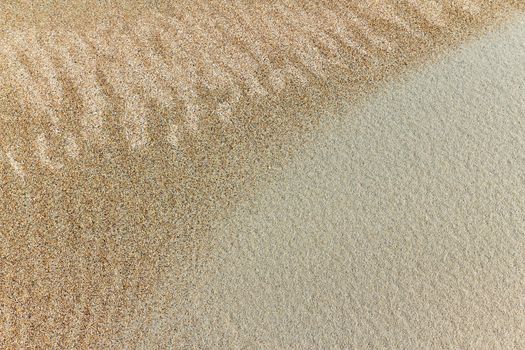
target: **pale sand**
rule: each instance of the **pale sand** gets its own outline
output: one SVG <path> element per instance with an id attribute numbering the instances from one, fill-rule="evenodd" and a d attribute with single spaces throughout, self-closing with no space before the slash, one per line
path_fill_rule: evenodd
<path id="1" fill-rule="evenodd" d="M 216 269 L 200 301 L 202 322 L 194 340 L 201 348 L 272 349 L 525 349 L 525 16 L 519 16 L 504 27 L 447 55 L 442 59 L 387 85 L 360 105 L 338 116 L 327 116 L 315 137 L 255 195 L 248 198 L 226 219 L 218 223 L 211 236 L 222 249 L 216 255 Z"/>
<path id="2" fill-rule="evenodd" d="M 8 1 L 0 3 L 0 96 L 1 136 L 0 141 L 1 305 L 0 341 L 3 348 L 97 348 L 170 346 L 193 347 L 203 320 L 195 306 L 209 277 L 205 272 L 217 262 L 207 258 L 215 252 L 210 227 L 246 196 L 256 196 L 254 185 L 269 168 L 276 168 L 315 130 L 322 115 L 369 94 L 383 79 L 414 68 L 524 5 L 519 1 L 447 1 L 444 7 L 429 8 L 421 2 L 372 1 L 324 2 L 324 8 L 312 3 L 276 2 L 272 5 L 224 1 L 174 2 L 118 1 L 111 5 L 80 1 L 39 4 L 29 1 Z"/>

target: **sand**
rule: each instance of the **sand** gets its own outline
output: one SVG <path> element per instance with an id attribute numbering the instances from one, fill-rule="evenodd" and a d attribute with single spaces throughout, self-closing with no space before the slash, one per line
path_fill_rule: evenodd
<path id="1" fill-rule="evenodd" d="M 523 5 L 516 1 L 473 2 L 456 0 L 437 7 L 376 1 L 314 4 L 227 2 L 158 2 L 122 1 L 109 3 L 73 2 L 36 5 L 31 2 L 3 1 L 0 49 L 1 183 L 1 341 L 4 348 L 142 348 L 160 344 L 164 347 L 194 347 L 203 320 L 196 305 L 211 277 L 206 273 L 217 264 L 212 258 L 218 248 L 213 226 L 246 198 L 257 197 L 261 182 L 268 181 L 317 129 L 324 115 L 337 115 L 350 103 L 357 103 L 391 78 L 417 67 L 501 21 Z"/>
<path id="2" fill-rule="evenodd" d="M 480 39 L 461 46 L 438 61 L 408 74 L 383 87 L 357 106 L 352 105 L 343 113 L 326 117 L 313 137 L 255 196 L 242 202 L 226 219 L 216 222 L 212 235 L 217 245 L 214 267 L 200 301 L 202 324 L 194 342 L 201 348 L 309 349 L 525 349 L 525 221 L 524 163 L 525 145 L 525 68 L 525 19 L 523 15 L 513 19 L 508 25 Z"/>

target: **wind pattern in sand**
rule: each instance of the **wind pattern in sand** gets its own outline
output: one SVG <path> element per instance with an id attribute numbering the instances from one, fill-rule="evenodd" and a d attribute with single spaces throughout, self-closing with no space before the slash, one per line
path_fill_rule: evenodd
<path id="1" fill-rule="evenodd" d="M 150 144 L 149 120 L 156 107 L 172 112 L 162 138 L 176 148 L 187 133 L 199 133 L 206 115 L 227 124 L 236 123 L 236 111 L 245 99 L 254 100 L 281 93 L 291 86 L 305 88 L 314 81 L 334 79 L 334 73 L 344 72 L 346 80 L 358 80 L 365 75 L 373 76 L 404 55 L 410 41 L 432 41 L 432 33 L 450 29 L 457 17 L 474 18 L 485 10 L 482 1 L 456 0 L 442 2 L 410 0 L 401 2 L 368 0 L 361 2 L 319 2 L 308 4 L 280 1 L 270 5 L 253 5 L 240 1 L 228 3 L 204 2 L 193 5 L 192 11 L 181 8 L 180 13 L 170 16 L 153 11 L 133 19 L 109 18 L 98 27 L 84 33 L 61 28 L 48 33 L 40 33 L 30 29 L 9 32 L 1 38 L 0 53 L 6 68 L 1 76 L 4 91 L 15 91 L 22 110 L 29 114 L 31 123 L 39 122 L 43 125 L 31 135 L 31 146 L 40 165 L 55 170 L 63 169 L 67 162 L 76 159 L 91 145 L 103 146 L 107 139 L 105 125 L 109 114 L 116 113 L 130 149 L 139 150 Z M 22 178 L 27 169 L 16 152 L 17 145 L 3 143 L 2 148 L 4 161 Z M 60 113 L 73 110 L 77 127 L 66 132 Z M 6 120 L 18 119 L 12 115 L 3 115 Z M 51 147 L 49 138 L 58 140 Z M 72 91 L 67 97 L 65 92 L 67 88 Z"/>
<path id="2" fill-rule="evenodd" d="M 365 88 L 464 38 L 471 30 L 491 24 L 493 14 L 522 6 L 518 0 L 368 1 L 278 1 L 255 3 L 251 1 L 198 1 L 166 11 L 152 10 L 137 16 L 109 12 L 97 25 L 83 30 L 58 27 L 47 30 L 24 28 L 0 31 L 0 202 L 0 348 L 139 348 L 149 337 L 176 338 L 175 344 L 191 343 L 192 325 L 187 319 L 167 322 L 164 329 L 154 323 L 153 311 L 166 313 L 165 305 L 183 304 L 190 293 L 161 274 L 188 279 L 191 288 L 196 284 L 187 271 L 176 274 L 171 269 L 199 265 L 196 250 L 206 228 L 206 221 L 232 202 L 263 155 L 272 154 L 272 141 L 279 145 L 289 142 L 289 128 L 319 119 L 326 103 L 334 102 L 334 94 L 350 98 L 367 92 Z M 169 293 L 146 305 L 163 282 Z"/>

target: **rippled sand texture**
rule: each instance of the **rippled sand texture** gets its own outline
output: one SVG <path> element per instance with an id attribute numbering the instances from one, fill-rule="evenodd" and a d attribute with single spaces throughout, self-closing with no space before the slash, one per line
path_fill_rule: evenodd
<path id="1" fill-rule="evenodd" d="M 72 2 L 67 5 L 34 5 L 29 2 L 6 1 L 0 7 L 4 24 L 0 29 L 0 163 L 1 183 L 0 208 L 1 348 L 83 348 L 172 346 L 191 347 L 192 326 L 199 325 L 191 311 L 192 296 L 198 294 L 210 247 L 207 235 L 212 220 L 224 216 L 236 201 L 252 194 L 252 185 L 274 164 L 282 160 L 306 138 L 324 112 L 337 110 L 340 101 L 354 101 L 385 79 L 418 64 L 523 7 L 520 1 L 370 1 L 277 2 L 257 4 L 246 1 L 207 1 L 147 4 L 137 1 L 120 1 L 111 6 L 88 2 Z M 173 321 L 159 324 L 154 317 L 170 311 Z"/>

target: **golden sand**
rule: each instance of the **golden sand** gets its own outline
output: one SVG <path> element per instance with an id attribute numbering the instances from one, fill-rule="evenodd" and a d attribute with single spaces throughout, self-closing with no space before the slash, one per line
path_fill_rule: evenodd
<path id="1" fill-rule="evenodd" d="M 0 341 L 1 348 L 76 348 L 139 347 L 146 331 L 152 327 L 152 315 L 175 305 L 173 328 L 159 330 L 179 336 L 179 346 L 191 344 L 192 320 L 190 295 L 198 292 L 209 247 L 207 233 L 211 222 L 225 214 L 238 200 L 253 194 L 253 186 L 271 165 L 284 160 L 316 126 L 322 112 L 338 109 L 339 101 L 356 101 L 382 81 L 427 60 L 477 33 L 523 6 L 519 1 L 443 1 L 360 1 L 301 3 L 282 1 L 267 3 L 208 1 L 148 4 L 138 1 L 120 1 L 107 6 L 88 1 L 36 6 L 31 2 L 6 1 L 0 5 L 4 25 L 0 29 L 0 157 L 1 191 L 0 208 L 1 304 Z M 169 275 L 170 288 L 157 293 Z"/>

